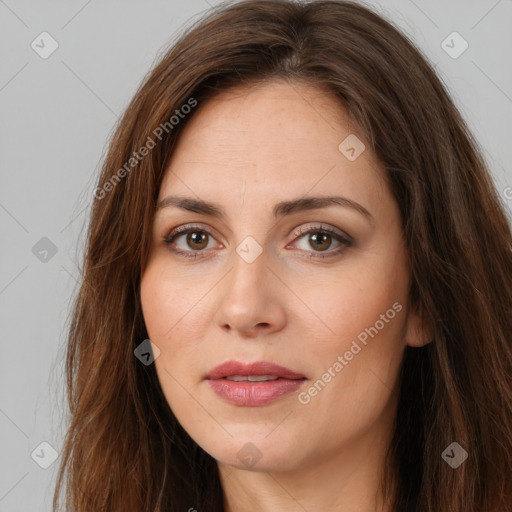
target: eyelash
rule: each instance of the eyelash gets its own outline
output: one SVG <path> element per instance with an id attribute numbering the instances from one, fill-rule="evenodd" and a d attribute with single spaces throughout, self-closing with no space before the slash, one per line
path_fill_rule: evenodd
<path id="1" fill-rule="evenodd" d="M 324 255 L 323 251 L 305 251 L 311 255 L 307 258 L 315 259 L 317 258 L 322 259 L 334 257 L 342 253 L 347 248 L 352 246 L 353 242 L 350 238 L 345 236 L 333 228 L 318 225 L 311 227 L 298 229 L 293 233 L 297 238 L 301 238 L 309 234 L 325 234 L 332 235 L 334 239 L 341 243 L 341 247 Z M 200 233 L 204 233 L 214 238 L 208 231 L 199 226 L 191 225 L 187 225 L 174 229 L 163 241 L 170 246 L 175 239 L 182 235 L 196 232 Z M 186 251 L 175 249 L 170 249 L 175 253 L 187 258 L 195 259 L 199 257 L 201 252 L 205 252 L 204 250 L 194 251 L 195 250 Z"/>

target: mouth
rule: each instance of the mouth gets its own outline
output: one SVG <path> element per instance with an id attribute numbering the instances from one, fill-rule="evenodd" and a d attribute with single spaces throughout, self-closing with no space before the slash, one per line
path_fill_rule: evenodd
<path id="1" fill-rule="evenodd" d="M 232 375 L 224 377 L 227 380 L 238 382 L 242 382 L 246 381 L 251 382 L 263 382 L 276 380 L 282 378 L 277 376 L 267 375 Z"/>
<path id="2" fill-rule="evenodd" d="M 236 361 L 228 361 L 215 367 L 206 375 L 206 379 L 213 380 L 221 379 L 258 381 L 265 380 L 272 380 L 281 379 L 294 380 L 305 379 L 306 377 L 283 366 L 273 363 L 265 361 L 261 361 L 250 363 L 244 363 Z"/>
<path id="3" fill-rule="evenodd" d="M 307 379 L 304 375 L 293 371 L 283 366 L 264 361 L 247 364 L 235 361 L 229 361 L 212 369 L 205 377 L 213 390 L 218 396 L 229 403 L 241 406 L 259 406 L 268 404 L 300 388 Z"/>

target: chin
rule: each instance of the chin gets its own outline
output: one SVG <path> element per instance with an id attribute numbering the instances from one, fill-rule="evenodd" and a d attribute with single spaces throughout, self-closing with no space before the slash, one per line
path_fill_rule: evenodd
<path id="1" fill-rule="evenodd" d="M 223 445 L 217 445 L 213 447 L 206 446 L 208 453 L 220 463 L 241 469 L 252 471 L 278 472 L 296 469 L 298 462 L 297 446 L 296 443 L 284 443 L 279 440 L 264 439 L 268 432 L 266 432 L 260 439 L 246 435 L 242 438 L 236 436 L 227 443 Z"/>

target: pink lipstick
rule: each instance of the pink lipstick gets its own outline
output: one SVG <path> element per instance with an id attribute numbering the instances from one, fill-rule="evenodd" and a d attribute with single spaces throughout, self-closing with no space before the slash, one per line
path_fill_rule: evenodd
<path id="1" fill-rule="evenodd" d="M 269 362 L 262 361 L 245 364 L 237 361 L 228 361 L 212 369 L 206 376 L 211 387 L 219 396 L 228 402 L 241 406 L 257 406 L 269 404 L 279 398 L 300 388 L 307 379 L 302 375 L 282 366 Z"/>

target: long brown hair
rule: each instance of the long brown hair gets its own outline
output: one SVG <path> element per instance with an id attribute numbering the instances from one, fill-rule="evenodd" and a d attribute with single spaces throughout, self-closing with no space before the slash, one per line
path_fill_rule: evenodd
<path id="1" fill-rule="evenodd" d="M 299 2 L 284 0 L 251 0 L 228 4 L 214 10 L 179 37 L 143 81 L 116 128 L 103 165 L 90 216 L 80 290 L 75 299 L 69 329 L 66 366 L 70 417 L 53 504 L 55 511 L 66 483 L 66 510 L 124 512 L 222 511 L 222 492 L 215 460 L 200 448 L 180 426 L 165 400 L 153 365 L 145 366 L 134 355 L 135 348 L 148 337 L 141 312 L 139 284 L 148 256 L 154 210 L 160 184 L 180 131 L 205 101 L 231 86 L 278 79 L 322 87 L 339 99 L 383 163 L 400 211 L 411 264 L 411 302 L 433 327 L 433 341 L 422 348 L 407 348 L 402 365 L 399 405 L 384 486 L 396 511 L 503 512 L 512 508 L 512 232 L 479 147 L 431 66 L 414 45 L 385 19 L 356 2 L 330 0 Z M 454 470 L 441 455 L 455 441 L 469 454 L 467 460 Z"/>

